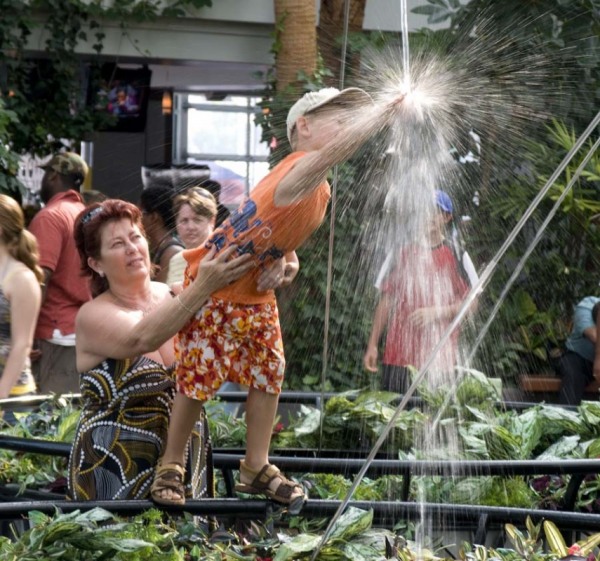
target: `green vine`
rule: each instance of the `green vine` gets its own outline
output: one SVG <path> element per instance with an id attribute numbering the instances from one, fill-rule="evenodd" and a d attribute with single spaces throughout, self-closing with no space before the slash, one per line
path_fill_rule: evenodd
<path id="1" fill-rule="evenodd" d="M 33 0 L 26 2 L 19 0 L 0 0 L 0 96 L 4 102 L 0 109 L 0 121 L 10 142 L 9 150 L 17 154 L 26 153 L 45 155 L 62 147 L 65 140 L 79 142 L 89 133 L 102 127 L 111 117 L 95 110 L 93 100 L 89 100 L 84 92 L 86 84 L 91 83 L 90 91 L 96 91 L 93 85 L 99 76 L 99 58 L 86 67 L 76 53 L 76 48 L 90 37 L 93 41 L 92 48 L 98 56 L 104 51 L 103 22 L 119 22 L 123 33 L 127 34 L 127 27 L 131 24 L 185 16 L 189 10 L 212 6 L 212 0 L 120 0 L 109 3 L 104 0 Z M 42 60 L 33 60 L 27 50 L 29 37 L 38 28 L 46 39 Z M 3 164 L 0 174 L 10 178 L 10 169 Z M 0 188 L 5 189 L 4 185 L 9 179 L 0 179 Z"/>
<path id="2" fill-rule="evenodd" d="M 17 175 L 19 166 L 19 160 L 18 156 L 10 147 L 8 129 L 10 125 L 18 121 L 16 114 L 12 111 L 6 110 L 4 101 L 0 98 L 0 193 L 9 195 L 20 201 L 24 193 L 24 187 L 18 179 Z"/>

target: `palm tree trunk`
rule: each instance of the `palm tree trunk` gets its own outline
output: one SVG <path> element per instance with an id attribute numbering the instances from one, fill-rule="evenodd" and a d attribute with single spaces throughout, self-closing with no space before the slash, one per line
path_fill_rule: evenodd
<path id="1" fill-rule="evenodd" d="M 315 72 L 317 61 L 316 12 L 314 0 L 274 0 L 276 27 L 277 36 L 275 41 L 276 69 L 276 89 L 280 94 L 289 93 L 291 98 L 297 96 L 299 92 L 298 72 L 302 72 L 311 78 Z"/>
<path id="2" fill-rule="evenodd" d="M 325 67 L 332 72 L 333 76 L 325 78 L 328 85 L 337 86 L 339 82 L 341 60 L 342 56 L 342 38 L 344 34 L 346 2 L 350 2 L 349 10 L 348 33 L 362 32 L 365 12 L 366 0 L 321 0 L 320 15 L 318 33 L 318 45 Z M 351 55 L 346 62 L 346 66 L 350 69 L 356 69 L 360 63 L 358 55 Z"/>

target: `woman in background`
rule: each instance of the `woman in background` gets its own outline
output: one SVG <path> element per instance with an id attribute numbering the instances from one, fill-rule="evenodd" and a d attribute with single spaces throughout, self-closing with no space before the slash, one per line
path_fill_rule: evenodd
<path id="1" fill-rule="evenodd" d="M 0 194 L 0 398 L 11 396 L 19 396 L 35 392 L 35 383 L 31 372 L 29 358 L 42 297 L 41 284 L 43 280 L 43 273 L 38 264 L 39 254 L 35 237 L 25 229 L 25 218 L 20 206 L 13 198 Z"/>
<path id="2" fill-rule="evenodd" d="M 149 243 L 151 260 L 153 265 L 152 280 L 159 281 L 165 283 L 168 277 L 170 260 L 176 254 L 181 252 L 184 248 L 175 231 L 175 215 L 173 211 L 173 199 L 174 192 L 172 188 L 164 185 L 156 185 L 144 189 L 141 194 L 139 207 L 142 212 L 142 223 Z"/>
<path id="3" fill-rule="evenodd" d="M 190 249 L 198 247 L 206 241 L 214 229 L 217 212 L 217 202 L 209 191 L 201 187 L 192 187 L 173 197 L 173 209 L 177 234 L 186 249 Z M 183 283 L 184 277 L 184 271 L 187 264 L 181 251 L 172 257 L 169 264 L 169 271 L 166 283 L 170 286 L 176 283 Z"/>

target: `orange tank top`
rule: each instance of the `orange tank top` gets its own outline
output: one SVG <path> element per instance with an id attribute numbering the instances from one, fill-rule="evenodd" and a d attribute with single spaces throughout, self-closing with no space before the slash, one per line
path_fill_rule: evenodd
<path id="1" fill-rule="evenodd" d="M 215 297 L 235 303 L 254 304 L 273 302 L 275 298 L 274 291 L 260 292 L 256 291 L 256 285 L 261 269 L 301 246 L 323 221 L 330 196 L 330 187 L 326 181 L 321 184 L 306 197 L 290 205 L 277 208 L 274 203 L 274 195 L 277 185 L 305 153 L 301 152 L 294 152 L 281 161 L 252 191 L 250 195 L 211 236 L 204 246 L 184 251 L 184 257 L 189 264 L 186 276 L 186 284 L 196 276 L 200 261 L 214 245 L 218 252 L 233 244 L 237 245 L 239 253 L 251 253 L 259 266 L 231 285 L 214 293 Z"/>

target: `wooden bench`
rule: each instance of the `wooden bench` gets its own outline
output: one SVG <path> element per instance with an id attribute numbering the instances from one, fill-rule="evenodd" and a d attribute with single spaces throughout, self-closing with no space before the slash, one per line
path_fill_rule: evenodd
<path id="1" fill-rule="evenodd" d="M 552 375 L 521 374 L 518 380 L 519 387 L 522 391 L 532 393 L 558 393 L 561 385 L 561 378 L 557 376 Z M 585 392 L 590 394 L 595 393 L 597 394 L 600 388 L 600 381 L 595 380 L 586 386 Z"/>

